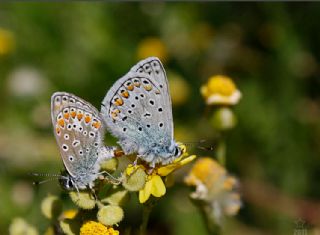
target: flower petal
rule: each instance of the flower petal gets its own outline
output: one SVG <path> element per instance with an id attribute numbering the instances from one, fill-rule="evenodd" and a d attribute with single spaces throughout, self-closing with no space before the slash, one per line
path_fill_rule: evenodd
<path id="1" fill-rule="evenodd" d="M 139 191 L 139 202 L 142 203 L 146 202 L 149 198 L 151 194 L 152 184 L 151 179 L 149 179 L 146 183 L 144 188 L 143 189 Z"/>
<path id="2" fill-rule="evenodd" d="M 150 181 L 152 183 L 151 194 L 156 197 L 160 197 L 164 195 L 166 193 L 166 189 L 164 184 L 163 181 L 159 175 L 153 175 Z"/>
<path id="3" fill-rule="evenodd" d="M 179 162 L 179 165 L 182 166 L 189 163 L 189 162 L 193 161 L 196 157 L 196 155 L 191 155 L 183 159 Z"/>
<path id="4" fill-rule="evenodd" d="M 167 165 L 166 166 L 160 167 L 157 169 L 157 174 L 161 176 L 166 176 L 172 172 L 178 167 L 179 167 L 178 164 L 173 164 L 175 163 Z"/>

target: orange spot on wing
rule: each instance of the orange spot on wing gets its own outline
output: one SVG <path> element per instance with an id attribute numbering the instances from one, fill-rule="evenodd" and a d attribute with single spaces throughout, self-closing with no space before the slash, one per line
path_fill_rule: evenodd
<path id="1" fill-rule="evenodd" d="M 65 122 L 62 118 L 60 119 L 59 119 L 57 123 L 58 123 L 58 125 L 64 128 Z"/>
<path id="2" fill-rule="evenodd" d="M 129 96 L 129 95 L 128 91 L 125 91 L 120 94 L 125 98 L 128 98 Z"/>
<path id="3" fill-rule="evenodd" d="M 87 115 L 86 117 L 85 115 L 85 122 L 88 123 L 91 121 L 91 117 Z"/>
<path id="4" fill-rule="evenodd" d="M 79 113 L 78 112 L 77 117 L 79 121 L 83 118 L 83 114 L 82 113 Z"/>
<path id="5" fill-rule="evenodd" d="M 117 98 L 114 103 L 115 105 L 119 106 L 123 105 L 123 100 L 121 98 Z"/>
<path id="6" fill-rule="evenodd" d="M 75 118 L 76 117 L 76 113 L 77 112 L 73 111 L 70 113 L 72 118 Z"/>
<path id="7" fill-rule="evenodd" d="M 64 113 L 64 117 L 65 119 L 69 119 L 70 116 L 69 113 Z"/>
<path id="8" fill-rule="evenodd" d="M 111 115 L 114 120 L 118 115 L 118 113 L 121 111 L 119 109 L 115 109 L 115 110 L 111 112 Z"/>
<path id="9" fill-rule="evenodd" d="M 134 86 L 133 85 L 129 85 L 128 87 L 127 85 L 127 89 L 130 91 L 133 91 L 134 90 Z"/>
<path id="10" fill-rule="evenodd" d="M 59 134 L 61 133 L 61 131 L 60 127 L 56 127 L 56 133 Z"/>
<path id="11" fill-rule="evenodd" d="M 140 87 L 140 82 L 134 82 L 134 86 L 139 87 Z"/>
<path id="12" fill-rule="evenodd" d="M 97 129 L 99 129 L 101 125 L 102 124 L 98 121 L 96 122 L 95 122 L 91 125 Z"/>
<path id="13" fill-rule="evenodd" d="M 144 90 L 150 91 L 152 89 L 152 85 L 148 84 L 150 85 L 146 85 L 142 86 L 146 89 Z"/>

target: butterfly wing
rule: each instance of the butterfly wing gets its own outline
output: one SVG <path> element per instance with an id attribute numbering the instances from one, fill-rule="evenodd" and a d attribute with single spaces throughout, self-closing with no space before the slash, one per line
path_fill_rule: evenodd
<path id="1" fill-rule="evenodd" d="M 168 136 L 170 133 L 170 139 L 173 139 L 173 127 L 172 106 L 171 99 L 167 77 L 163 66 L 160 60 L 156 57 L 150 57 L 141 61 L 131 68 L 131 71 L 135 72 L 142 76 L 150 77 L 151 82 L 157 87 L 160 93 L 157 93 L 157 96 L 159 96 L 159 102 L 161 106 L 166 107 L 164 111 L 161 114 L 167 122 L 166 125 Z"/>
<path id="2" fill-rule="evenodd" d="M 78 186 L 84 186 L 94 180 L 95 176 L 94 175 L 98 170 L 97 161 L 99 157 L 99 151 L 103 146 L 103 140 L 104 130 L 98 110 L 87 102 L 72 94 L 59 92 L 53 94 L 51 101 L 52 119 L 55 137 L 60 150 L 60 153 L 66 169 L 71 176 L 81 181 Z"/>
<path id="3" fill-rule="evenodd" d="M 119 143 L 127 155 L 136 152 L 149 162 L 163 162 L 162 158 L 166 158 L 172 153 L 168 153 L 174 150 L 172 113 L 171 106 L 171 102 L 168 89 L 168 85 L 164 69 L 159 59 L 154 57 L 141 61 L 131 69 L 131 71 L 121 78 L 111 87 L 103 101 L 101 110 L 103 119 L 113 135 L 119 139 Z"/>

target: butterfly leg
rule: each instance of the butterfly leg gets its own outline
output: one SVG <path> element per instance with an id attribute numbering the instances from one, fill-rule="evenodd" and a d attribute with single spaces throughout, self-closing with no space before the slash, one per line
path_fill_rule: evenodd
<path id="1" fill-rule="evenodd" d="M 110 180 L 111 178 L 111 183 L 117 185 L 121 184 L 121 180 L 118 178 L 116 178 L 108 172 L 106 171 L 101 171 L 103 172 L 99 172 L 98 175 L 100 175 L 107 174 L 109 178 Z"/>

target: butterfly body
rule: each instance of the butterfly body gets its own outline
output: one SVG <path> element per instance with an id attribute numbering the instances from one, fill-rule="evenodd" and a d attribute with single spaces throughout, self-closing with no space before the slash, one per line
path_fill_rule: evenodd
<path id="1" fill-rule="evenodd" d="M 119 139 L 119 143 L 126 154 L 137 153 L 140 158 L 147 162 L 152 166 L 156 164 L 167 164 L 174 160 L 181 152 L 177 144 L 173 138 L 173 125 L 171 103 L 166 75 L 162 65 L 159 59 L 155 57 L 151 57 L 140 62 L 136 65 L 124 76 L 117 81 L 115 83 L 108 92 L 102 103 L 101 113 L 107 127 L 113 135 Z"/>
<path id="2" fill-rule="evenodd" d="M 72 94 L 61 92 L 57 92 L 52 95 L 51 102 L 51 111 L 55 137 L 58 145 L 60 149 L 60 153 L 66 170 L 66 175 L 61 178 L 60 183 L 67 189 L 84 189 L 88 187 L 93 188 L 93 181 L 98 177 L 99 171 L 99 164 L 101 160 L 113 157 L 113 153 L 114 149 L 111 147 L 105 147 L 103 144 L 104 128 L 99 113 L 91 104 Z"/>

